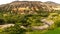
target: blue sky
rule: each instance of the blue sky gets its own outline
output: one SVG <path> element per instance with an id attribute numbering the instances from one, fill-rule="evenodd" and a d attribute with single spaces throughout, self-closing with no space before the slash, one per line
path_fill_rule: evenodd
<path id="1" fill-rule="evenodd" d="M 2 4 L 10 3 L 11 2 L 16 0 L 0 0 L 0 6 Z M 35 0 L 35 1 L 42 1 L 42 2 L 46 2 L 46 1 L 52 1 L 60 4 L 60 0 Z M 34 1 L 34 0 L 28 0 L 28 1 Z M 22 0 L 19 1 L 22 1 Z M 23 0 L 24 1 L 24 0 Z"/>

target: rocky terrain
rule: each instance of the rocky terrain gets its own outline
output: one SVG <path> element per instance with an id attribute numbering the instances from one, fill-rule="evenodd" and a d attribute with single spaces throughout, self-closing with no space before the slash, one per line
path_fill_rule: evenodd
<path id="1" fill-rule="evenodd" d="M 0 6 L 0 11 L 4 11 L 9 12 L 9 11 L 12 12 L 21 13 L 22 14 L 27 13 L 31 14 L 29 13 L 35 13 L 36 14 L 35 10 L 36 11 L 41 11 L 39 10 L 49 11 L 50 12 L 54 10 L 54 9 L 57 10 L 59 9 L 60 10 L 59 6 L 60 8 L 60 4 L 55 3 L 53 2 L 49 2 L 51 1 L 46 2 L 34 1 L 15 1 L 7 4 L 1 5 Z"/>

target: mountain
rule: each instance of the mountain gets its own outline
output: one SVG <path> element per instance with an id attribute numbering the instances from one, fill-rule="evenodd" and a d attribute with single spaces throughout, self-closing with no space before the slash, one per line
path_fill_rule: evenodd
<path id="1" fill-rule="evenodd" d="M 50 1 L 46 1 L 48 2 L 44 2 L 48 5 L 50 5 L 56 7 L 56 6 L 60 6 L 60 4 Z"/>
<path id="2" fill-rule="evenodd" d="M 9 11 L 13 12 L 22 13 L 22 14 L 25 13 L 37 13 L 34 11 L 41 11 L 39 10 L 47 11 L 51 12 L 52 11 L 54 7 L 60 6 L 59 4 L 52 2 L 49 1 L 47 2 L 35 1 L 14 1 L 12 2 L 7 4 L 1 5 L 0 6 L 0 11 L 4 11 L 8 12 Z"/>

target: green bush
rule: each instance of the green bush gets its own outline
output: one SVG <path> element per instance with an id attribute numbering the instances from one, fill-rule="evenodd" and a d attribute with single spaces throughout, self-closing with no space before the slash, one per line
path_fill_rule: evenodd
<path id="1" fill-rule="evenodd" d="M 20 27 L 19 25 L 15 25 L 15 26 L 12 27 L 12 26 L 8 28 L 4 29 L 5 30 L 0 33 L 1 34 L 25 34 L 26 30 L 21 28 Z"/>
<path id="2" fill-rule="evenodd" d="M 5 20 L 1 18 L 0 19 L 0 25 L 5 24 Z"/>

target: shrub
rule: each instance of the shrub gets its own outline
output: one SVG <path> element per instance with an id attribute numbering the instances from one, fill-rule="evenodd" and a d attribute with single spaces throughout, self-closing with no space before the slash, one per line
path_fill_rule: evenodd
<path id="1" fill-rule="evenodd" d="M 4 29 L 4 31 L 0 33 L 1 34 L 25 34 L 26 30 L 21 28 L 20 27 L 19 25 L 15 25 L 13 28 L 11 25 L 11 27 Z"/>

